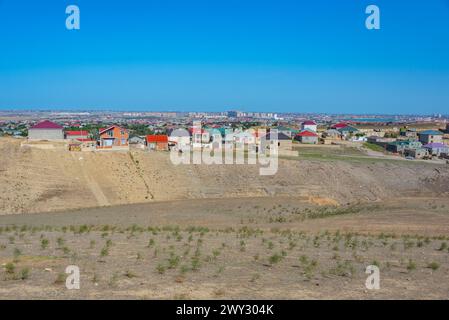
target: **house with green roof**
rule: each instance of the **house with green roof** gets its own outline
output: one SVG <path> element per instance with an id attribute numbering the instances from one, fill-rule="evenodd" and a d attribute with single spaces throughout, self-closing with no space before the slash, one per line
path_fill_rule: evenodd
<path id="1" fill-rule="evenodd" d="M 404 140 L 400 141 L 397 141 L 391 142 L 386 145 L 386 149 L 388 152 L 397 153 L 403 153 L 407 149 L 418 149 L 422 147 L 422 143 L 418 141 L 408 140 Z"/>
<path id="2" fill-rule="evenodd" d="M 351 137 L 359 131 L 358 129 L 351 126 L 347 126 L 342 128 L 337 129 L 341 134 L 343 138 L 347 139 Z"/>
<path id="3" fill-rule="evenodd" d="M 280 133 L 284 134 L 291 138 L 294 136 L 294 130 L 288 127 L 284 126 L 278 126 L 273 129 L 275 129 Z"/>

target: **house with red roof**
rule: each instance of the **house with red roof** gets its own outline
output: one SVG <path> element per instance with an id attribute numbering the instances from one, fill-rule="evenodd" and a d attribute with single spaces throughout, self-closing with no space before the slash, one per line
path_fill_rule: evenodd
<path id="1" fill-rule="evenodd" d="M 347 127 L 349 125 L 346 123 L 341 122 L 336 124 L 335 124 L 331 126 L 331 129 L 335 129 L 337 130 L 342 129 Z"/>
<path id="2" fill-rule="evenodd" d="M 315 121 L 309 120 L 308 121 L 304 121 L 301 125 L 301 129 L 302 131 L 307 130 L 315 132 L 317 132 L 317 123 Z"/>
<path id="3" fill-rule="evenodd" d="M 168 136 L 166 135 L 147 135 L 146 138 L 146 144 L 148 149 L 150 150 L 163 151 L 167 151 L 169 150 L 168 143 Z"/>
<path id="4" fill-rule="evenodd" d="M 89 132 L 84 130 L 75 131 L 73 130 L 67 130 L 69 131 L 65 131 L 65 139 L 74 140 L 88 140 L 89 138 Z"/>
<path id="5" fill-rule="evenodd" d="M 128 130 L 117 125 L 113 125 L 106 128 L 101 128 L 99 131 L 99 144 L 98 149 L 120 149 L 129 148 L 128 140 L 129 136 Z"/>
<path id="6" fill-rule="evenodd" d="M 63 140 L 64 138 L 63 127 L 58 124 L 48 120 L 45 120 L 29 128 L 28 133 L 28 139 L 33 140 Z"/>
<path id="7" fill-rule="evenodd" d="M 305 144 L 318 144 L 318 135 L 316 132 L 308 130 L 303 130 L 295 136 L 295 140 Z"/>

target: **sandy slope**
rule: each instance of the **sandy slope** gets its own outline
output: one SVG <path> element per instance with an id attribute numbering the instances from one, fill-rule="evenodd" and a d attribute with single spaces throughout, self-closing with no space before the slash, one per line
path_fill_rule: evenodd
<path id="1" fill-rule="evenodd" d="M 104 153 L 98 152 L 70 153 L 61 146 L 46 150 L 21 145 L 21 140 L 0 138 L 0 214 L 40 212 L 100 206 L 159 201 L 176 199 L 290 196 L 319 204 L 326 204 L 371 201 L 382 199 L 389 199 L 400 196 L 426 196 L 447 197 L 449 190 L 449 167 L 422 163 L 408 163 L 401 161 L 352 161 L 280 160 L 278 173 L 274 176 L 259 176 L 257 166 L 241 165 L 186 165 L 176 166 L 171 163 L 167 153 L 147 153 L 135 151 L 129 152 Z"/>

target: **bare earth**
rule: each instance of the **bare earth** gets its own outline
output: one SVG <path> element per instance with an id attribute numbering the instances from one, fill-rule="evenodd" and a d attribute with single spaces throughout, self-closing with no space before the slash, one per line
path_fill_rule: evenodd
<path id="1" fill-rule="evenodd" d="M 166 153 L 70 153 L 57 146 L 49 151 L 28 146 L 20 147 L 21 140 L 0 139 L 0 272 L 0 298 L 89 299 L 121 298 L 134 299 L 259 298 L 264 299 L 321 298 L 340 299 L 419 298 L 428 299 L 449 298 L 449 166 L 414 162 L 371 160 L 356 154 L 344 159 L 334 159 L 334 153 L 327 159 L 319 159 L 309 155 L 293 159 L 281 159 L 278 174 L 273 177 L 260 177 L 256 166 L 172 166 Z M 365 267 L 372 264 L 379 265 L 381 273 L 381 289 L 372 291 L 365 288 Z M 81 290 L 65 289 L 65 267 L 73 264 L 79 266 L 81 273 Z"/>

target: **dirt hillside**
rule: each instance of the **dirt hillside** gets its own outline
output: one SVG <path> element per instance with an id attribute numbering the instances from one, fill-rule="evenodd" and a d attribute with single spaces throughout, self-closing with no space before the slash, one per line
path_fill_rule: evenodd
<path id="1" fill-rule="evenodd" d="M 21 145 L 23 140 L 0 138 L 0 214 L 43 212 L 68 209 L 179 199 L 212 198 L 290 196 L 317 204 L 341 204 L 389 199 L 396 197 L 419 196 L 445 197 L 449 196 L 449 166 L 435 165 L 415 162 L 395 161 L 332 161 L 280 159 L 278 173 L 274 176 L 260 176 L 258 166 L 240 165 L 185 165 L 175 166 L 170 161 L 168 153 L 160 152 L 147 153 L 138 151 L 124 152 L 83 152 L 75 153 L 65 150 L 62 145 L 45 149 Z"/>

